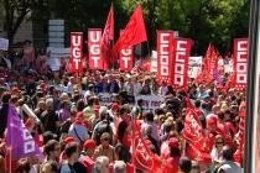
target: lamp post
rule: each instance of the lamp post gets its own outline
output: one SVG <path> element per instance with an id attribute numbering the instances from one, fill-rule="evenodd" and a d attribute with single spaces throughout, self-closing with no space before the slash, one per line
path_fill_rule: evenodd
<path id="1" fill-rule="evenodd" d="M 260 0 L 251 0 L 250 11 L 250 16 L 249 39 L 249 43 L 250 47 L 249 52 L 248 68 L 247 91 L 246 96 L 247 94 L 247 114 L 246 127 L 245 148 L 244 165 L 245 169 L 244 173 L 259 173 L 260 171 L 260 114 L 259 107 L 260 109 L 259 102 L 259 91 L 260 87 L 259 83 L 260 69 L 260 26 L 260 16 L 259 18 L 260 12 Z"/>
<path id="2" fill-rule="evenodd" d="M 148 27 L 149 31 L 150 42 L 150 46 L 152 49 L 155 45 L 154 46 L 155 42 L 156 30 L 155 15 L 155 10 L 156 0 L 148 0 L 149 12 L 149 29 Z"/>

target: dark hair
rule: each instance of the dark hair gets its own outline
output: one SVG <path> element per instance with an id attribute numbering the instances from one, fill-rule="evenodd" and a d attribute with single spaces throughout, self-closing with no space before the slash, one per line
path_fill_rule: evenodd
<path id="1" fill-rule="evenodd" d="M 1 99 L 4 104 L 10 103 L 9 102 L 9 101 L 11 98 L 11 94 L 8 92 L 4 92 Z"/>
<path id="2" fill-rule="evenodd" d="M 179 148 L 170 148 L 170 156 L 173 157 L 180 157 L 181 156 L 181 152 Z"/>
<path id="3" fill-rule="evenodd" d="M 81 112 L 82 111 L 84 111 L 82 110 L 86 107 L 85 106 L 84 100 L 81 99 L 77 101 L 77 110 Z"/>
<path id="4" fill-rule="evenodd" d="M 64 151 L 67 157 L 71 157 L 73 153 L 75 153 L 78 149 L 78 144 L 76 142 L 72 142 L 68 144 L 65 146 L 65 147 Z"/>
<path id="5" fill-rule="evenodd" d="M 148 111 L 150 112 L 146 112 L 145 111 L 144 116 L 146 120 L 151 122 L 152 121 L 154 120 L 154 116 L 152 112 Z"/>
<path id="6" fill-rule="evenodd" d="M 31 168 L 30 164 L 27 158 L 23 158 L 19 160 L 17 164 L 17 168 L 15 169 L 15 173 L 24 173 L 24 171 L 28 173 L 29 173 L 29 172 Z"/>
<path id="7" fill-rule="evenodd" d="M 233 155 L 234 153 L 233 149 L 228 146 L 224 146 L 223 149 L 223 157 L 224 159 L 229 161 L 233 159 Z"/>
<path id="8" fill-rule="evenodd" d="M 119 112 L 120 115 L 122 115 L 126 113 L 130 113 L 131 111 L 130 106 L 128 104 L 124 104 L 120 109 Z"/>
<path id="9" fill-rule="evenodd" d="M 179 162 L 179 166 L 182 172 L 183 171 L 185 173 L 190 173 L 191 169 L 192 169 L 192 165 L 191 160 L 187 157 L 181 157 Z"/>
<path id="10" fill-rule="evenodd" d="M 47 155 L 51 154 L 49 153 L 55 150 L 55 146 L 59 144 L 56 140 L 52 140 L 48 141 L 44 147 L 44 151 Z"/>
<path id="11" fill-rule="evenodd" d="M 117 133 L 118 140 L 122 143 L 122 140 L 125 134 L 126 128 L 128 127 L 128 123 L 124 121 L 121 121 L 118 126 Z"/>
<path id="12" fill-rule="evenodd" d="M 217 114 L 219 119 L 224 120 L 225 114 L 223 111 L 219 111 Z"/>
<path id="13" fill-rule="evenodd" d="M 206 129 L 207 125 L 206 123 L 206 119 L 204 115 L 200 115 L 199 118 L 200 121 L 203 129 Z"/>
<path id="14" fill-rule="evenodd" d="M 201 106 L 201 101 L 200 100 L 196 100 L 195 103 L 195 107 L 198 108 Z"/>

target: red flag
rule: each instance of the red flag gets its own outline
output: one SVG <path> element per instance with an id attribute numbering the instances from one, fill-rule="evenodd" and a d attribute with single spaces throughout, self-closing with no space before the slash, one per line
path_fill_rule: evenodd
<path id="1" fill-rule="evenodd" d="M 153 153 L 152 152 L 149 147 L 149 145 L 152 143 L 148 140 L 145 140 L 142 136 L 140 131 L 140 127 L 137 122 L 136 120 L 132 120 L 132 125 L 133 129 L 132 134 L 133 139 L 132 140 L 132 148 L 133 152 L 132 156 L 133 160 L 132 159 L 133 163 L 137 169 L 141 170 L 146 173 L 153 171 L 157 173 L 161 173 L 162 171 L 161 169 L 162 165 L 161 161 L 158 156 Z"/>
<path id="2" fill-rule="evenodd" d="M 103 34 L 101 40 L 101 58 L 103 59 L 104 67 L 105 70 L 108 69 L 111 55 L 111 40 L 114 40 L 114 16 L 113 5 L 111 5 L 110 9 L 106 22 Z"/>
<path id="3" fill-rule="evenodd" d="M 186 151 L 186 155 L 192 159 L 199 160 L 203 158 L 210 158 L 209 151 L 210 153 L 210 147 L 209 143 L 210 143 L 208 136 L 203 132 L 203 129 L 200 122 L 199 123 L 199 118 L 195 110 L 191 109 L 189 109 L 185 118 L 184 128 L 182 132 L 183 137 L 186 141 L 188 145 L 187 146 Z"/>
<path id="4" fill-rule="evenodd" d="M 135 45 L 145 41 L 147 41 L 147 36 L 144 22 L 142 9 L 140 5 L 138 5 L 135 10 L 124 30 L 124 31 L 116 43 L 114 47 L 114 51 L 118 53 L 121 49 Z"/>
<path id="5" fill-rule="evenodd" d="M 211 83 L 214 79 L 214 70 L 218 68 L 218 58 L 219 54 L 217 50 L 215 49 L 213 45 L 209 44 L 209 46 L 207 50 L 206 55 L 203 62 L 203 67 L 202 71 L 198 76 L 196 79 L 197 82 L 200 83 L 202 82 L 207 84 Z"/>

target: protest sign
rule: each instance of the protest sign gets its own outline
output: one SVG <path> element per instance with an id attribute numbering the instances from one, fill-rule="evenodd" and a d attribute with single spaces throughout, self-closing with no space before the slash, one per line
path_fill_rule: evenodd
<path id="1" fill-rule="evenodd" d="M 202 66 L 202 56 L 190 56 L 189 61 L 189 69 L 188 74 L 190 78 L 195 78 L 197 77 L 200 72 L 201 74 Z"/>
<path id="2" fill-rule="evenodd" d="M 0 38 L 0 50 L 7 51 L 9 46 L 9 40 L 4 38 Z"/>

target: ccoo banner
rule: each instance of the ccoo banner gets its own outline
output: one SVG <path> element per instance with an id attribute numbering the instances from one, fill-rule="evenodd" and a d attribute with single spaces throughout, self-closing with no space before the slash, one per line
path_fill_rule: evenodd
<path id="1" fill-rule="evenodd" d="M 188 78 L 189 61 L 191 46 L 192 42 L 190 39 L 180 38 L 176 38 L 175 41 L 175 48 L 173 62 L 174 66 L 173 71 L 174 75 L 173 80 L 173 84 L 175 88 L 184 88 L 187 86 Z"/>
<path id="2" fill-rule="evenodd" d="M 165 81 L 169 83 L 172 83 L 173 75 L 172 71 L 173 65 L 172 58 L 173 52 L 171 52 L 171 46 L 173 46 L 173 31 L 157 31 L 157 78 L 161 81 Z"/>
<path id="3" fill-rule="evenodd" d="M 92 28 L 88 29 L 88 39 L 89 57 L 89 68 L 93 70 L 98 69 L 103 69 L 104 65 L 104 62 L 101 55 L 101 47 L 100 43 L 102 34 L 102 29 L 98 28 Z"/>
<path id="4" fill-rule="evenodd" d="M 234 39 L 234 63 L 235 79 L 235 83 L 237 88 L 241 90 L 242 90 L 246 87 L 247 79 L 247 69 L 248 51 L 248 39 L 246 38 L 236 38 L 238 39 Z"/>

